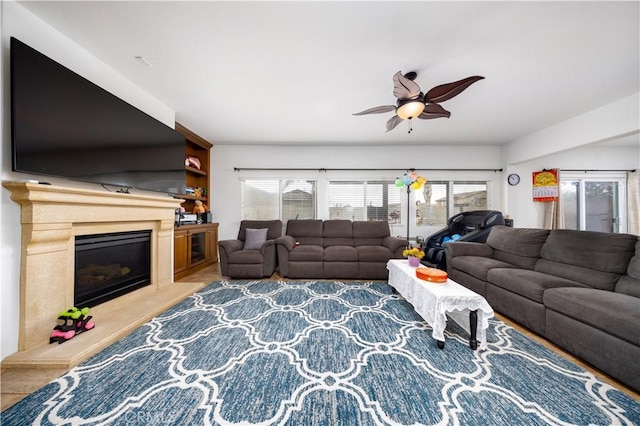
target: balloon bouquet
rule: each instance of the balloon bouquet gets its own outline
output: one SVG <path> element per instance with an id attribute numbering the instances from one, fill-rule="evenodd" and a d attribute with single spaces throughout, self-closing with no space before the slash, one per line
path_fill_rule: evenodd
<path id="1" fill-rule="evenodd" d="M 410 216 L 409 201 L 411 189 L 417 190 L 421 189 L 426 182 L 428 182 L 426 178 L 417 174 L 414 169 L 409 169 L 404 174 L 402 178 L 396 178 L 395 185 L 397 187 L 401 187 L 406 186 L 407 190 L 407 242 L 409 248 L 412 245 L 409 243 L 410 229 Z"/>

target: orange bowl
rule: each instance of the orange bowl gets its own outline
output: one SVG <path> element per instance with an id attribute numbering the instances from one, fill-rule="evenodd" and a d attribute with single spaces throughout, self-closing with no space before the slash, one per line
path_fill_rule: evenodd
<path id="1" fill-rule="evenodd" d="M 448 277 L 448 273 L 439 269 L 426 267 L 417 267 L 416 270 L 416 276 L 420 279 L 431 282 L 438 283 L 443 283 L 447 281 Z"/>

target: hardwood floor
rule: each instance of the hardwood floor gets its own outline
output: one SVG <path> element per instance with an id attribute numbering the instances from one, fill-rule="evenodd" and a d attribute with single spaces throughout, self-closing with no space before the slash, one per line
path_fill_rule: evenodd
<path id="1" fill-rule="evenodd" d="M 36 369 L 24 368 L 3 368 L 0 372 L 1 401 L 0 409 L 4 410 L 20 400 L 66 372 L 65 369 L 40 368 Z M 612 385 L 636 400 L 640 402 L 640 394 L 580 360 L 539 336 L 500 314 L 495 316 L 527 336 L 564 357 L 574 362 L 592 373 L 601 380 Z M 194 273 L 177 281 L 178 282 L 203 282 L 207 283 L 225 278 L 220 273 L 217 263 Z M 283 279 L 276 273 L 270 279 L 278 280 Z"/>

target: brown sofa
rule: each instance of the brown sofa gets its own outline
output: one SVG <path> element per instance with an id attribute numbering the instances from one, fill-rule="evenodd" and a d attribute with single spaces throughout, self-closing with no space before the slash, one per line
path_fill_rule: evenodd
<path id="1" fill-rule="evenodd" d="M 450 278 L 484 296 L 495 310 L 513 319 L 636 390 L 640 390 L 640 273 L 640 240 L 636 235 L 567 230 L 552 230 L 517 228 L 494 226 L 485 243 L 459 242 L 446 244 L 447 268 Z"/>
<path id="2" fill-rule="evenodd" d="M 277 258 L 274 240 L 282 235 L 282 222 L 278 220 L 242 220 L 237 239 L 231 240 L 223 240 L 218 243 L 219 250 L 221 274 L 233 278 L 257 278 L 270 277 L 275 271 L 277 264 Z M 265 231 L 257 240 L 253 240 L 252 231 Z"/>
<path id="3" fill-rule="evenodd" d="M 278 256 L 279 270 L 281 277 L 299 278 L 383 279 L 388 279 L 387 261 L 392 258 L 402 258 L 402 251 L 408 245 L 406 240 L 391 236 L 388 221 L 315 220 L 288 220 L 286 228 L 286 235 L 275 240 Z"/>

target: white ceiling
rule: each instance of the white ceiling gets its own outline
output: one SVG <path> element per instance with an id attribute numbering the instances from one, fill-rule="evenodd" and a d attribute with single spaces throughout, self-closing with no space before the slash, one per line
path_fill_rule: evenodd
<path id="1" fill-rule="evenodd" d="M 358 145 L 419 144 L 494 145 L 503 144 L 640 91 L 639 1 L 536 2 L 432 1 L 283 2 L 207 1 L 140 2 L 26 1 L 22 5 L 176 111 L 176 119 L 215 144 L 351 144 Z M 396 71 L 418 71 L 416 81 L 423 90 L 473 75 L 486 76 L 455 98 L 441 104 L 452 113 L 450 119 L 414 120 L 412 134 L 404 122 L 387 134 L 384 124 L 394 113 L 360 116 L 351 115 L 367 108 L 394 103 L 392 77 Z M 134 58 L 141 55 L 153 66 L 146 66 Z"/>

